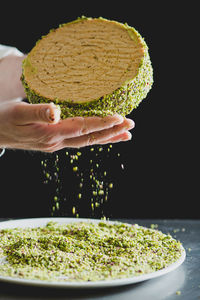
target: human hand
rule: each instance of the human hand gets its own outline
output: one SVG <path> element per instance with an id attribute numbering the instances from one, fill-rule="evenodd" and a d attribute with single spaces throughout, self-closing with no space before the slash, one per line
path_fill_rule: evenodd
<path id="1" fill-rule="evenodd" d="M 0 148 L 9 148 L 31 150 L 37 150 L 45 152 L 53 152 L 67 147 L 72 148 L 78 148 L 96 144 L 104 144 L 130 140 L 132 134 L 128 131 L 134 127 L 134 122 L 130 119 L 126 119 L 119 115 L 109 116 L 103 118 L 99 117 L 80 117 L 68 118 L 64 120 L 60 120 L 60 108 L 52 103 L 48 104 L 29 104 L 22 102 L 5 102 L 0 105 Z"/>
<path id="2" fill-rule="evenodd" d="M 70 118 L 60 121 L 60 109 L 53 104 L 29 104 L 22 102 L 17 102 L 11 101 L 15 98 L 24 98 L 25 94 L 24 89 L 20 80 L 21 74 L 21 64 L 24 57 L 12 56 L 8 56 L 0 60 L 0 148 L 9 148 L 33 150 L 38 150 L 46 152 L 53 152 L 66 147 L 82 147 L 90 145 L 112 143 L 131 139 L 130 129 L 134 128 L 134 122 L 129 119 L 125 119 L 119 115 L 109 116 L 104 118 L 96 117 L 90 117 L 84 118 L 82 117 Z"/>

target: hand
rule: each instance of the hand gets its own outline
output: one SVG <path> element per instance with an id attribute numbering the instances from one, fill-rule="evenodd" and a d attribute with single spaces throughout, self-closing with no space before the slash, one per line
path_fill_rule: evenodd
<path id="1" fill-rule="evenodd" d="M 90 145 L 111 143 L 130 140 L 132 136 L 128 130 L 134 128 L 134 123 L 131 119 L 126 119 L 118 115 L 110 116 L 104 118 L 96 117 L 90 117 L 84 118 L 82 117 L 70 118 L 60 121 L 60 110 L 53 103 L 49 104 L 29 104 L 22 102 L 11 101 L 15 98 L 24 98 L 25 94 L 24 89 L 20 80 L 21 74 L 21 65 L 24 57 L 8 56 L 0 60 L 0 147 L 30 150 L 37 150 L 47 152 L 53 152 L 66 147 L 82 147 Z"/>
<path id="2" fill-rule="evenodd" d="M 68 118 L 64 120 L 60 120 L 60 109 L 52 103 L 48 104 L 29 104 L 22 102 L 9 102 L 11 101 L 0 104 L 0 147 L 31 150 L 37 150 L 45 152 L 53 152 L 66 147 L 77 148 L 97 144 L 115 143 L 116 142 L 131 140 L 131 133 L 128 131 L 134 127 L 134 122 L 130 119 L 123 118 L 119 115 L 109 116 L 103 118 L 99 117 L 82 117 Z"/>

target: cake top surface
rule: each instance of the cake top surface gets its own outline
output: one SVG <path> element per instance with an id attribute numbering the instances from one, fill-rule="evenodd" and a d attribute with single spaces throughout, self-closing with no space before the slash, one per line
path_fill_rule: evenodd
<path id="1" fill-rule="evenodd" d="M 52 31 L 37 42 L 35 46 L 28 55 L 23 64 L 23 73 L 29 88 L 39 95 L 53 101 L 55 100 L 66 101 L 77 103 L 83 103 L 95 100 L 112 93 L 129 81 L 134 79 L 137 74 L 143 58 L 145 45 L 137 31 L 130 27 L 117 22 L 99 18 L 83 18 L 63 25 Z"/>

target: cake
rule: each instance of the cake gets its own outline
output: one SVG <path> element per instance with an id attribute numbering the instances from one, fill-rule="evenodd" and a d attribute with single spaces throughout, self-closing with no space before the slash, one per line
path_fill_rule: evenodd
<path id="1" fill-rule="evenodd" d="M 81 17 L 74 21 L 60 25 L 57 29 L 53 29 L 39 40 L 24 60 L 22 68 L 22 75 L 21 79 L 24 86 L 27 97 L 30 103 L 48 103 L 52 102 L 60 106 L 62 118 L 78 116 L 102 116 L 112 115 L 116 113 L 125 116 L 131 112 L 147 95 L 152 86 L 153 80 L 153 72 L 147 46 L 144 40 L 141 36 L 134 28 L 122 23 L 101 18 L 91 18 Z"/>

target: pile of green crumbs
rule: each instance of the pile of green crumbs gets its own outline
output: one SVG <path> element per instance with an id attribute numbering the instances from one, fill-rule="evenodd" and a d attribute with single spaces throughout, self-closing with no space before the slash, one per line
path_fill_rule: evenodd
<path id="1" fill-rule="evenodd" d="M 156 229 L 142 227 L 136 224 L 132 225 L 119 222 L 114 223 L 106 221 L 101 221 L 97 223 L 80 221 L 67 224 L 60 224 L 52 222 L 43 227 L 31 228 L 24 228 L 4 229 L 0 230 L 0 276 L 7 276 L 30 279 L 35 279 L 53 281 L 93 281 L 132 277 L 156 271 L 164 268 L 168 266 L 179 259 L 182 253 L 182 247 L 180 242 Z"/>

